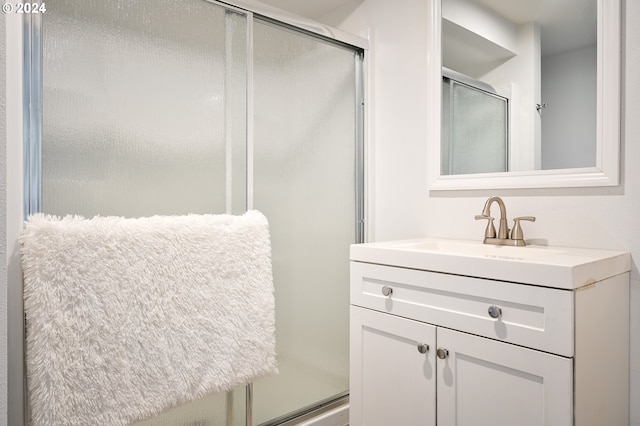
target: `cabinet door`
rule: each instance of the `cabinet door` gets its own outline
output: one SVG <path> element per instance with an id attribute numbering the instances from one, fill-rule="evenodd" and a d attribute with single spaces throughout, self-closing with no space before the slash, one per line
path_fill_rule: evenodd
<path id="1" fill-rule="evenodd" d="M 436 367 L 435 358 L 435 327 L 427 324 L 358 307 L 351 306 L 350 396 L 350 426 L 387 426 L 392 425 L 435 426 L 436 413 L 435 406 Z"/>
<path id="2" fill-rule="evenodd" d="M 438 426 L 514 426 L 572 426 L 573 398 L 573 371 L 571 359 L 442 328 L 438 328 L 437 400 Z"/>

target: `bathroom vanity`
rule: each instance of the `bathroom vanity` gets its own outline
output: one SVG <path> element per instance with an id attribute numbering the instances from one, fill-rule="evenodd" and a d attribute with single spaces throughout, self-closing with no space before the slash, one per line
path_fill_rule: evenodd
<path id="1" fill-rule="evenodd" d="M 515 425 L 578 426 L 629 425 L 629 282 L 630 258 L 628 252 L 535 246 L 519 247 L 494 246 L 472 241 L 420 239 L 351 245 L 351 283 L 350 424 L 354 426 L 397 425 Z"/>

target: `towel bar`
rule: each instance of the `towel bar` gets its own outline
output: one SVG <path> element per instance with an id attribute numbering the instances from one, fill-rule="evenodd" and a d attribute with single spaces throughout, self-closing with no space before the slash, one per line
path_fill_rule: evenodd
<path id="1" fill-rule="evenodd" d="M 245 421 L 246 426 L 252 426 L 252 414 L 253 392 L 253 388 L 252 383 L 248 383 L 246 387 L 245 416 L 246 422 Z M 233 426 L 233 391 L 226 391 L 226 426 Z"/>
<path id="2" fill-rule="evenodd" d="M 253 394 L 253 384 L 249 382 L 246 386 L 246 404 L 245 408 L 246 414 L 246 426 L 252 426 L 253 422 L 252 421 L 252 416 Z"/>

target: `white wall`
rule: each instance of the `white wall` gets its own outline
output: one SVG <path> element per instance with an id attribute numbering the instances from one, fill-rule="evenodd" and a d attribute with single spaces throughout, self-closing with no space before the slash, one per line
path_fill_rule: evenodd
<path id="1" fill-rule="evenodd" d="M 491 10 L 476 2 L 465 0 L 450 0 L 442 4 L 442 17 L 478 35 L 495 44 L 518 55 L 520 47 L 517 41 L 517 30 L 516 25 Z"/>
<path id="2" fill-rule="evenodd" d="M 640 277 L 638 271 L 640 252 L 640 171 L 636 164 L 640 154 L 640 60 L 640 28 L 634 23 L 640 19 L 640 2 L 628 1 L 623 12 L 625 57 L 623 61 L 622 134 L 622 184 L 614 188 L 442 192 L 430 193 L 426 185 L 427 167 L 425 116 L 427 93 L 425 85 L 426 63 L 426 2 L 421 0 L 367 0 L 354 11 L 347 14 L 338 10 L 323 18 L 327 24 L 356 33 L 369 29 L 372 35 L 372 91 L 369 101 L 372 112 L 371 127 L 374 133 L 370 141 L 373 158 L 369 165 L 373 169 L 370 190 L 375 201 L 370 205 L 372 240 L 381 240 L 425 236 L 479 240 L 482 236 L 484 225 L 474 220 L 489 195 L 498 195 L 504 197 L 510 217 L 532 215 L 538 218 L 537 222 L 524 224 L 526 238 L 541 240 L 551 245 L 606 248 L 630 250 L 634 259 L 631 277 L 631 402 L 631 425 L 640 425 L 640 354 Z M 615 363 L 615 349 L 611 360 Z"/>
<path id="3" fill-rule="evenodd" d="M 596 156 L 597 72 L 597 46 L 594 45 L 571 50 L 542 58 L 542 89 L 541 101 L 549 104 L 542 111 L 542 169 L 555 169 L 569 167 L 591 167 L 596 164 Z"/>
<path id="4" fill-rule="evenodd" d="M 535 22 L 519 25 L 517 33 L 518 55 L 478 78 L 508 93 L 511 101 L 510 137 L 512 141 L 518 141 L 511 144 L 510 161 L 510 171 L 529 170 L 539 169 L 540 157 L 540 120 L 533 105 L 540 102 L 540 27 Z"/>

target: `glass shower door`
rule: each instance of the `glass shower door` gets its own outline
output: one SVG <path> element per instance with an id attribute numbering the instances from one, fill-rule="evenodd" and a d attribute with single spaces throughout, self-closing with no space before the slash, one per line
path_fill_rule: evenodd
<path id="1" fill-rule="evenodd" d="M 254 190 L 254 206 L 269 218 L 272 235 L 273 267 L 276 292 L 276 324 L 279 375 L 254 383 L 254 420 L 258 424 L 348 392 L 349 318 L 349 244 L 356 242 L 356 128 L 356 62 L 359 56 L 355 51 L 266 22 L 258 21 L 254 25 Z"/>
<path id="2" fill-rule="evenodd" d="M 362 177 L 359 168 L 361 124 L 357 110 L 362 103 L 359 79 L 361 51 L 255 17 L 250 13 L 202 0 L 155 0 L 148 2 L 85 0 L 58 0 L 42 18 L 42 123 L 41 211 L 56 215 L 114 215 L 132 217 L 197 213 L 243 213 L 248 207 L 262 211 L 270 222 L 276 295 L 277 346 L 280 374 L 254 383 L 253 424 L 262 424 L 348 393 L 349 245 L 357 240 L 356 224 L 361 214 L 362 195 L 356 191 Z M 244 425 L 244 386 L 229 396 L 220 393 L 174 409 L 138 425 Z"/>
<path id="3" fill-rule="evenodd" d="M 113 215 L 132 217 L 197 213 L 243 213 L 246 209 L 247 185 L 246 145 L 247 137 L 247 50 L 248 19 L 245 13 L 200 0 L 156 0 L 144 2 L 89 0 L 56 0 L 43 16 L 42 52 L 42 212 L 61 216 L 75 214 L 87 217 Z M 148 426 L 201 425 L 244 425 L 244 389 L 243 385 L 234 400 L 233 405 L 223 392 L 186 404 L 139 424 Z M 226 421 L 233 412 L 233 423 Z"/>
<path id="4" fill-rule="evenodd" d="M 508 99 L 448 78 L 444 77 L 443 81 L 442 148 L 441 173 L 447 175 L 479 173 L 504 172 L 508 170 L 509 123 L 508 118 Z"/>

